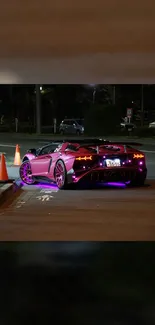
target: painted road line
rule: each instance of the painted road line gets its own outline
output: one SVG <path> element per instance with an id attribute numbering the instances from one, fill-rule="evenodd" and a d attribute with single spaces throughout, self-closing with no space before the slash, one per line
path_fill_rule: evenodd
<path id="1" fill-rule="evenodd" d="M 16 146 L 17 145 L 7 144 L 0 144 L 0 147 L 6 147 L 15 148 Z M 21 146 L 20 145 L 20 147 L 21 147 Z"/>
<path id="2" fill-rule="evenodd" d="M 155 154 L 155 151 L 145 150 L 141 150 L 145 153 L 151 153 Z"/>
<path id="3" fill-rule="evenodd" d="M 155 165 L 155 161 L 147 161 L 147 163 L 145 164 L 150 165 Z"/>

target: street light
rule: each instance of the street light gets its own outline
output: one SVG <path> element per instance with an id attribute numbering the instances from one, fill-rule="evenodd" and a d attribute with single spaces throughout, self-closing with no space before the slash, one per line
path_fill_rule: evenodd
<path id="1" fill-rule="evenodd" d="M 143 89 L 144 91 L 143 85 L 141 85 L 141 126 L 143 126 L 144 122 L 144 94 Z"/>
<path id="2" fill-rule="evenodd" d="M 113 105 L 117 104 L 116 103 L 116 89 L 114 84 L 113 86 Z"/>
<path id="3" fill-rule="evenodd" d="M 90 87 L 93 88 L 93 104 L 95 104 L 96 92 L 96 86 L 98 85 L 94 84 L 89 84 Z"/>
<path id="4" fill-rule="evenodd" d="M 36 91 L 36 133 L 41 134 L 41 95 L 40 97 L 41 89 L 42 87 L 39 85 L 35 85 Z"/>

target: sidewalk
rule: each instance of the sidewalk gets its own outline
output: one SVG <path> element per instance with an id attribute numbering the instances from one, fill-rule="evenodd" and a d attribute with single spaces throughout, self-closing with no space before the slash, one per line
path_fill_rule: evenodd
<path id="1" fill-rule="evenodd" d="M 15 166 L 11 167 L 7 165 L 7 170 L 9 179 L 11 179 L 18 180 L 20 176 L 19 175 L 19 167 L 13 167 Z"/>

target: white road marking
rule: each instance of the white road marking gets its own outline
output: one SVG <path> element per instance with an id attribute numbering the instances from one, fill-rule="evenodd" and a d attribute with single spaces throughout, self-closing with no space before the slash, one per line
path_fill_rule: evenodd
<path id="1" fill-rule="evenodd" d="M 54 197 L 50 195 L 44 195 L 42 196 L 37 196 L 36 198 L 41 201 L 43 202 L 44 201 L 49 201 L 51 197 L 52 198 Z"/>
<path id="2" fill-rule="evenodd" d="M 2 154 L 6 155 L 6 153 L 4 152 L 0 152 L 0 154 Z"/>
<path id="3" fill-rule="evenodd" d="M 0 147 L 6 147 L 15 148 L 16 146 L 17 145 L 7 144 L 0 144 Z M 21 146 L 20 145 L 20 147 L 21 147 Z"/>
<path id="4" fill-rule="evenodd" d="M 39 192 L 42 193 L 49 194 L 53 193 L 58 192 L 58 189 L 54 190 L 48 189 L 43 189 Z"/>
<path id="5" fill-rule="evenodd" d="M 155 165 L 155 162 L 153 161 L 147 161 L 147 165 Z"/>
<path id="6" fill-rule="evenodd" d="M 145 150 L 142 151 L 145 153 L 154 153 L 155 155 L 155 151 Z"/>

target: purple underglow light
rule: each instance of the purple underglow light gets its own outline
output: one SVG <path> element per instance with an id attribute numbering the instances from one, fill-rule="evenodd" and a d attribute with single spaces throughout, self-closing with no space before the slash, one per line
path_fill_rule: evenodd
<path id="1" fill-rule="evenodd" d="M 53 191 L 58 191 L 58 189 L 56 185 L 54 184 L 50 184 L 40 183 L 39 181 L 39 183 L 32 185 L 36 187 L 35 188 L 50 189 L 55 190 Z M 22 181 L 20 181 L 20 186 L 29 186 L 27 184 Z"/>
<path id="2" fill-rule="evenodd" d="M 124 183 L 113 182 L 109 182 L 104 184 L 108 186 L 120 187 L 125 188 L 126 186 L 126 184 Z"/>
<path id="3" fill-rule="evenodd" d="M 83 166 L 83 170 L 84 169 L 87 167 Z"/>
<path id="4" fill-rule="evenodd" d="M 102 163 L 100 163 L 101 168 L 102 167 Z"/>
<path id="5" fill-rule="evenodd" d="M 125 165 L 125 162 L 123 162 L 122 165 Z"/>
<path id="6" fill-rule="evenodd" d="M 35 187 L 48 188 L 57 189 L 57 186 L 54 184 L 47 184 L 38 182 L 40 183 L 36 184 L 35 183 Z"/>
<path id="7" fill-rule="evenodd" d="M 36 186 L 34 187 L 38 188 L 47 189 L 51 189 L 57 191 L 58 189 L 56 185 L 54 184 L 47 184 L 38 182 L 40 183 L 34 185 Z"/>
<path id="8" fill-rule="evenodd" d="M 130 163 L 133 161 L 129 160 L 127 161 Z"/>
<path id="9" fill-rule="evenodd" d="M 141 161 L 140 160 L 139 165 L 143 165 L 143 162 Z"/>
<path id="10" fill-rule="evenodd" d="M 105 157 L 107 156 L 103 156 L 103 159 L 107 158 Z"/>
<path id="11" fill-rule="evenodd" d="M 143 172 L 143 169 L 139 168 L 139 171 L 142 172 Z"/>

